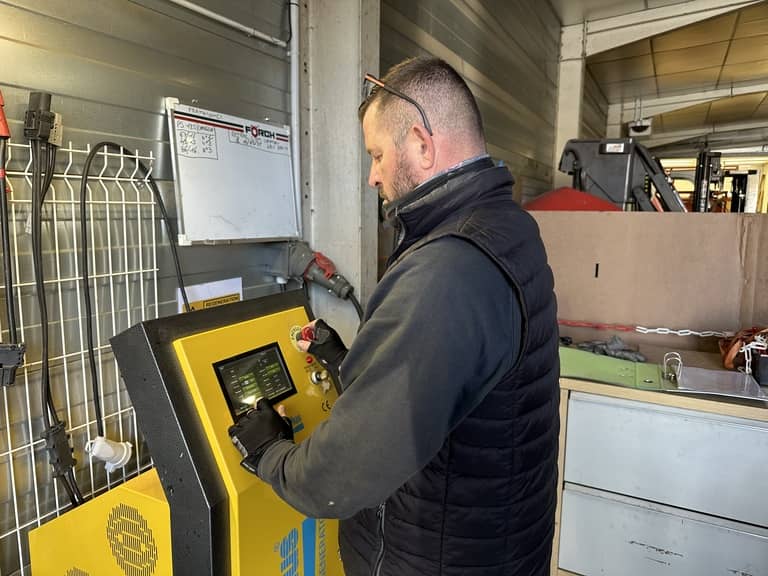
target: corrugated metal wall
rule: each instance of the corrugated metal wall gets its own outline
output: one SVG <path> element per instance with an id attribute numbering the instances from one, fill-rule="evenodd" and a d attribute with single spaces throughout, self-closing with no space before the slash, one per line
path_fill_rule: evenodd
<path id="1" fill-rule="evenodd" d="M 173 96 L 184 102 L 250 119 L 289 123 L 289 66 L 285 51 L 227 29 L 161 0 L 70 0 L 63 2 L 44 0 L 3 0 L 0 4 L 0 87 L 6 99 L 6 111 L 15 143 L 24 143 L 22 125 L 30 90 L 53 93 L 53 109 L 63 115 L 65 146 L 70 140 L 76 149 L 107 139 L 155 156 L 154 175 L 172 214 L 174 206 L 168 133 L 162 97 Z M 4 391 L 0 411 L 0 511 L 0 574 L 15 574 L 27 563 L 26 531 L 56 509 L 51 472 L 39 441 L 39 376 L 32 367 L 29 378 Z M 241 246 L 180 248 L 182 264 L 188 284 L 239 276 L 243 278 L 246 298 L 278 290 L 261 270 L 274 254 L 264 246 Z M 273 36 L 286 37 L 288 32 L 285 0 L 199 0 L 199 4 Z M 146 224 L 157 231 L 159 266 L 159 315 L 175 312 L 175 279 L 165 236 L 158 220 Z M 84 398 L 71 398 L 62 378 L 67 369 L 52 365 L 52 393 L 57 402 L 84 403 Z M 77 319 L 80 314 L 76 297 L 69 293 L 63 300 L 61 320 L 51 311 L 53 321 Z M 102 384 L 108 393 L 107 410 L 118 395 L 127 403 L 116 377 L 105 373 Z M 25 334 L 31 344 L 26 361 L 38 361 L 39 320 Z M 109 307 L 104 300 L 97 313 L 103 326 L 101 344 L 105 343 L 115 325 L 105 321 Z M 103 472 L 81 488 L 85 492 L 103 487 L 108 482 Z M 96 219 L 93 236 L 105 243 L 105 221 Z M 54 256 L 54 245 L 46 240 L 45 264 L 50 271 Z M 29 297 L 21 304 L 30 308 L 24 318 L 34 323 L 34 299 Z M 26 256 L 19 261 L 24 278 L 31 276 L 31 262 Z M 35 442 L 33 459 L 15 446 Z M 79 479 L 87 457 L 78 452 Z M 22 178 L 13 187 L 21 191 L 25 185 Z M 44 236 L 52 231 L 52 224 L 45 224 Z M 79 378 L 79 365 L 69 376 Z M 83 444 L 73 437 L 77 449 Z M 4 332 L 8 328 L 2 313 Z M 61 339 L 69 338 L 61 329 Z"/>
<path id="2" fill-rule="evenodd" d="M 0 86 L 6 98 L 6 108 L 14 141 L 22 141 L 22 121 L 30 90 L 53 92 L 53 108 L 64 117 L 64 139 L 80 146 L 107 139 L 154 154 L 160 161 L 155 165 L 154 177 L 167 182 L 162 188 L 169 210 L 173 211 L 172 179 L 167 129 L 162 99 L 172 95 L 187 103 L 256 120 L 268 118 L 275 123 L 289 123 L 289 66 L 284 50 L 245 36 L 160 0 L 120 0 L 51 2 L 47 0 L 13 0 L 0 3 Z M 221 276 L 220 270 L 243 272 L 245 286 L 254 287 L 263 280 L 254 271 L 254 249 L 247 247 L 182 249 L 182 260 L 191 283 Z M 229 0 L 223 1 L 206 0 L 197 3 L 274 36 L 287 36 L 287 16 L 284 0 Z M 174 294 L 164 286 L 163 294 L 170 299 Z"/>
<path id="3" fill-rule="evenodd" d="M 383 0 L 381 14 L 381 72 L 407 57 L 429 53 L 445 59 L 462 73 L 477 99 L 483 116 L 489 152 L 509 166 L 517 180 L 515 198 L 524 200 L 551 189 L 560 33 L 560 23 L 549 3 L 536 0 L 509 2 L 502 0 Z"/>
<path id="4" fill-rule="evenodd" d="M 582 105 L 582 120 L 579 138 L 598 139 L 606 138 L 607 125 L 608 101 L 597 83 L 587 67 L 585 71 L 584 86 L 584 93 Z"/>

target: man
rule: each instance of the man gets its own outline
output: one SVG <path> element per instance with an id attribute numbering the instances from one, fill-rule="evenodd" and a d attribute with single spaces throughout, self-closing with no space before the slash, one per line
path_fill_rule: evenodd
<path id="1" fill-rule="evenodd" d="M 301 444 L 294 444 L 282 418 L 264 401 L 230 430 L 246 457 L 242 463 L 271 485 L 284 500 L 308 516 L 341 518 L 339 539 L 346 576 L 460 575 L 465 576 L 548 575 L 554 523 L 558 427 L 558 363 L 556 309 L 552 277 L 535 222 L 512 199 L 513 178 L 506 168 L 496 167 L 486 153 L 480 115 L 474 98 L 461 77 L 443 60 L 417 57 L 393 67 L 381 81 L 367 75 L 375 87 L 359 109 L 367 150 L 372 159 L 369 183 L 381 194 L 388 217 L 396 223 L 400 238 L 385 273 L 369 301 L 361 329 L 347 352 L 336 333 L 318 320 L 313 340 L 301 344 L 331 366 L 340 363 L 341 394 L 329 418 Z"/>

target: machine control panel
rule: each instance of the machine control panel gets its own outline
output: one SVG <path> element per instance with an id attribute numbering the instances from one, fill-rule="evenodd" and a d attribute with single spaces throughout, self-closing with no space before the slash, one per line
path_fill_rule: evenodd
<path id="1" fill-rule="evenodd" d="M 254 406 L 260 398 L 265 398 L 274 403 L 296 394 L 296 388 L 286 367 L 285 361 L 277 343 L 272 343 L 215 363 L 213 365 L 234 420 Z"/>
<path id="2" fill-rule="evenodd" d="M 258 574 L 278 576 L 280 566 L 295 556 L 282 557 L 282 540 L 294 538 L 298 544 L 297 568 L 304 567 L 304 575 L 324 572 L 330 576 L 340 576 L 341 567 L 332 555 L 320 555 L 320 549 L 337 549 L 333 521 L 307 519 L 279 499 L 270 486 L 240 466 L 241 455 L 233 445 L 227 430 L 262 397 L 282 405 L 293 426 L 295 442 L 301 443 L 331 412 L 336 396 L 330 374 L 314 383 L 311 374 L 323 371 L 323 367 L 310 355 L 298 349 L 295 327 L 305 326 L 310 322 L 304 306 L 293 306 L 252 317 L 241 317 L 235 322 L 181 336 L 172 341 L 172 347 L 184 377 L 184 387 L 194 404 L 195 411 L 229 496 L 229 517 L 234 528 L 229 531 L 231 574 Z M 304 525 L 317 527 L 313 536 L 312 529 L 303 530 Z"/>

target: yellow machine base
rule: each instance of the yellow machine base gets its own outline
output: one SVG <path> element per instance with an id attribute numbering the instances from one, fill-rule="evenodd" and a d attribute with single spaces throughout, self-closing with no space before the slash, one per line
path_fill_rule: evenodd
<path id="1" fill-rule="evenodd" d="M 157 472 L 153 469 L 29 532 L 32 576 L 172 576 L 170 513 Z M 300 529 L 290 530 L 275 546 L 274 552 L 278 565 L 283 567 L 286 575 L 343 576 L 336 541 L 337 523 L 323 520 L 305 519 Z"/>
<path id="2" fill-rule="evenodd" d="M 35 529 L 29 535 L 32 576 L 168 576 L 172 574 L 170 523 L 170 512 L 157 473 L 151 470 Z"/>

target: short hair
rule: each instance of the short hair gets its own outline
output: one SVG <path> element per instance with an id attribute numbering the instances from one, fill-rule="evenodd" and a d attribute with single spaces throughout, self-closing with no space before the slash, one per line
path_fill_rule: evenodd
<path id="1" fill-rule="evenodd" d="M 481 115 L 475 99 L 463 78 L 444 60 L 433 57 L 422 56 L 408 59 L 392 67 L 381 80 L 386 85 L 412 98 L 421 105 L 433 129 L 457 133 L 464 133 L 476 137 L 481 143 L 484 139 Z M 423 123 L 418 111 L 411 103 L 375 85 L 371 92 L 360 106 L 358 113 L 361 122 L 370 107 L 375 104 L 378 106 L 378 113 L 388 125 L 396 142 L 400 142 L 414 122 Z"/>

